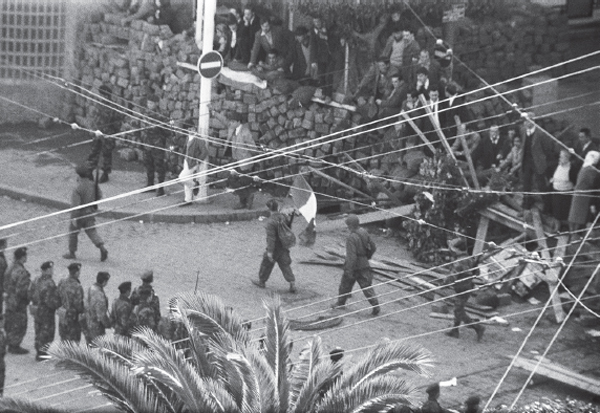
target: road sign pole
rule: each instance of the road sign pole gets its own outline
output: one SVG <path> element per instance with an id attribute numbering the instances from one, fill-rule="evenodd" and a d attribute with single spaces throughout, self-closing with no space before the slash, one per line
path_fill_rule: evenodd
<path id="1" fill-rule="evenodd" d="M 202 24 L 203 33 L 202 38 L 202 55 L 213 50 L 214 27 L 215 29 L 214 19 L 216 12 L 217 0 L 198 0 L 197 25 Z M 208 148 L 209 145 L 207 137 L 209 133 L 209 105 L 211 100 L 212 80 L 201 76 L 200 91 L 200 97 L 198 127 L 198 132 Z M 199 183 L 198 202 L 203 203 L 208 201 L 207 195 L 206 174 L 196 179 Z M 202 22 L 200 8 L 204 2 L 203 22 Z M 203 162 L 203 169 L 207 169 L 207 163 Z"/>

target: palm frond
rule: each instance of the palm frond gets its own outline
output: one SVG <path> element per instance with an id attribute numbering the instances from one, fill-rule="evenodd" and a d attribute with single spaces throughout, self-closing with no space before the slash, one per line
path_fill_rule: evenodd
<path id="1" fill-rule="evenodd" d="M 264 302 L 266 313 L 265 357 L 268 363 L 274 372 L 277 385 L 276 404 L 276 409 L 280 411 L 287 411 L 289 403 L 289 387 L 290 387 L 288 374 L 290 363 L 291 342 L 289 336 L 289 323 L 284 317 L 281 310 L 281 304 L 279 298 L 275 298 L 272 302 Z"/>
<path id="2" fill-rule="evenodd" d="M 164 411 L 168 408 L 159 398 L 155 391 L 142 380 L 132 375 L 130 369 L 120 360 L 114 357 L 108 356 L 99 349 L 82 344 L 66 341 L 55 341 L 50 346 L 47 352 L 58 361 L 57 366 L 75 372 L 89 381 L 105 395 L 116 403 L 125 411 L 133 412 Z"/>
<path id="3" fill-rule="evenodd" d="M 107 353 L 107 355 L 121 358 L 123 362 L 130 362 L 134 353 L 145 350 L 145 348 L 139 341 L 133 340 L 131 338 L 118 335 L 101 335 L 94 339 L 93 345 L 102 351 Z"/>
<path id="4" fill-rule="evenodd" d="M 141 328 L 134 333 L 134 337 L 143 342 L 149 349 L 134 355 L 134 372 L 152 377 L 176 393 L 190 411 L 232 412 L 236 411 L 236 405 L 232 398 L 216 380 L 200 377 L 191 364 L 186 360 L 184 352 L 175 348 L 169 341 L 147 328 Z"/>
<path id="5" fill-rule="evenodd" d="M 207 335 L 211 332 L 225 332 L 229 334 L 238 341 L 246 344 L 249 340 L 249 336 L 247 330 L 244 325 L 244 321 L 238 313 L 234 311 L 230 311 L 218 297 L 212 294 L 198 293 L 194 294 L 188 293 L 178 296 L 177 303 L 179 309 L 185 308 L 189 312 L 197 312 L 202 314 L 206 317 L 193 321 L 201 323 L 196 328 L 204 327 L 208 330 L 200 330 Z"/>
<path id="6" fill-rule="evenodd" d="M 252 366 L 246 358 L 239 354 L 232 353 L 227 355 L 227 358 L 235 368 L 240 378 L 243 392 L 243 398 L 240 406 L 243 413 L 261 413 L 260 384 Z"/>
<path id="7" fill-rule="evenodd" d="M 330 360 L 325 359 L 313 367 L 305 382 L 300 386 L 296 399 L 292 400 L 292 404 L 293 412 L 302 413 L 302 412 L 313 411 L 320 401 L 327 393 L 328 389 L 334 384 L 341 370 L 340 366 L 331 362 Z"/>
<path id="8" fill-rule="evenodd" d="M 260 350 L 254 346 L 246 347 L 245 356 L 252 366 L 255 374 L 260 384 L 260 389 L 261 412 L 267 412 L 280 411 L 275 408 L 275 404 L 278 404 L 276 396 L 277 392 L 277 384 L 276 377 L 268 362 Z"/>
<path id="9" fill-rule="evenodd" d="M 416 387 L 408 385 L 405 381 L 392 376 L 380 376 L 364 382 L 351 391 L 347 388 L 340 387 L 340 382 L 335 383 L 317 405 L 314 411 L 318 413 L 325 413 L 333 411 L 356 412 L 373 412 L 378 411 L 388 405 L 400 403 L 411 404 L 415 402 L 418 395 Z"/>
<path id="10" fill-rule="evenodd" d="M 408 370 L 421 375 L 428 376 L 432 361 L 432 355 L 428 350 L 405 343 L 395 342 L 385 342 L 378 345 L 371 351 L 363 355 L 360 359 L 355 362 L 351 368 L 344 372 L 342 379 L 342 386 L 346 386 L 350 388 L 360 385 L 363 381 L 367 381 L 379 376 L 382 376 L 400 369 Z"/>
<path id="11" fill-rule="evenodd" d="M 192 359 L 194 365 L 198 374 L 202 377 L 213 377 L 217 372 L 213 363 L 211 363 L 207 349 L 207 336 L 198 330 L 192 327 L 187 317 L 183 317 L 182 321 L 187 332 L 189 340 L 187 341 Z M 185 309 L 181 311 L 185 313 Z"/>
<path id="12" fill-rule="evenodd" d="M 4 412 L 21 413 L 67 413 L 67 410 L 59 409 L 51 407 L 31 401 L 18 398 L 4 397 L 0 397 L 0 411 Z"/>

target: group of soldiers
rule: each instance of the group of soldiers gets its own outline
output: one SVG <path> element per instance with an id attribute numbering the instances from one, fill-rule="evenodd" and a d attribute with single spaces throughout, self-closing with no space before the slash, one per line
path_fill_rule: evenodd
<path id="1" fill-rule="evenodd" d="M 7 266 L 3 251 L 6 247 L 6 240 L 0 240 L 0 280 L 6 299 L 4 310 L 6 339 L 0 333 L 0 357 L 5 347 L 11 354 L 26 354 L 30 351 L 20 346 L 26 333 L 28 321 L 28 310 L 34 321 L 36 361 L 44 360 L 48 346 L 54 339 L 56 327 L 56 315 L 58 315 L 60 340 L 80 342 L 83 333 L 88 344 L 112 327 L 114 334 L 130 337 L 135 327 L 147 327 L 157 332 L 161 319 L 159 299 L 152 286 L 153 278 L 153 270 L 147 270 L 141 276 L 142 284 L 133 291 L 131 282 L 123 282 L 118 287 L 120 295 L 113 303 L 111 312 L 105 290 L 110 278 L 110 273 L 103 271 L 98 272 L 95 283 L 89 287 L 86 298 L 80 279 L 82 264 L 75 262 L 68 264 L 68 276 L 60 280 L 57 285 L 54 280 L 54 263 L 48 260 L 41 265 L 41 275 L 32 280 L 31 274 L 25 267 L 28 255 L 26 247 L 17 248 L 14 252 L 14 260 L 11 266 Z"/>

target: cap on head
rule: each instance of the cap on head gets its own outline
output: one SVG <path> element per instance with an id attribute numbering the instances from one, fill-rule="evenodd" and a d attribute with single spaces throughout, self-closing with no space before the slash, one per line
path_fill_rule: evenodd
<path id="1" fill-rule="evenodd" d="M 83 264 L 79 263 L 74 262 L 74 263 L 69 264 L 68 269 L 71 274 L 76 272 L 79 271 L 82 265 Z"/>
<path id="2" fill-rule="evenodd" d="M 277 211 L 279 207 L 279 203 L 274 199 L 269 199 L 271 200 L 267 201 L 266 205 L 269 209 L 271 211 Z"/>
<path id="3" fill-rule="evenodd" d="M 476 395 L 471 395 L 465 402 L 466 406 L 475 406 L 479 405 L 480 401 L 481 401 L 480 397 Z"/>
<path id="4" fill-rule="evenodd" d="M 130 290 L 131 290 L 132 285 L 133 284 L 129 281 L 121 283 L 118 287 L 118 291 L 119 290 L 121 294 L 123 294 Z"/>
<path id="5" fill-rule="evenodd" d="M 330 357 L 330 360 L 335 363 L 342 359 L 344 354 L 344 350 L 342 348 L 338 347 L 336 347 L 329 353 Z"/>
<path id="6" fill-rule="evenodd" d="M 20 259 L 27 255 L 27 247 L 21 247 L 17 249 L 16 249 L 14 253 L 14 258 L 18 260 L 19 259 Z"/>
<path id="7" fill-rule="evenodd" d="M 153 280 L 153 270 L 146 270 L 141 276 L 142 281 L 148 282 L 152 282 Z"/>
<path id="8" fill-rule="evenodd" d="M 360 224 L 360 221 L 357 215 L 353 214 L 350 214 L 345 220 L 346 225 L 350 228 L 358 228 Z"/>
<path id="9" fill-rule="evenodd" d="M 101 284 L 109 280 L 110 279 L 110 275 L 108 272 L 102 271 L 100 272 L 98 272 L 96 278 L 96 282 L 99 284 Z"/>
<path id="10" fill-rule="evenodd" d="M 45 261 L 41 266 L 41 270 L 46 270 L 52 268 L 53 268 L 54 264 L 52 261 Z"/>
<path id="11" fill-rule="evenodd" d="M 436 395 L 440 393 L 440 388 L 439 383 L 436 382 L 427 387 L 426 392 L 427 394 L 431 396 Z"/>

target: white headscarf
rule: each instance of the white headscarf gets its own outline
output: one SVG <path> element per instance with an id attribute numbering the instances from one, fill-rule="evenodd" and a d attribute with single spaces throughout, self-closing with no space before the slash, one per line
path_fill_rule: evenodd
<path id="1" fill-rule="evenodd" d="M 600 152 L 596 151 L 589 151 L 585 157 L 584 164 L 583 162 L 583 167 L 588 166 L 595 166 L 598 162 L 600 159 Z"/>

